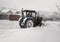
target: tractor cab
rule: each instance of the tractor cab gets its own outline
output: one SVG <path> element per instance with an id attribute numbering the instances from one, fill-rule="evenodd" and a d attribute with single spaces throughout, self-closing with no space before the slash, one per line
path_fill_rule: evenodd
<path id="1" fill-rule="evenodd" d="M 28 17 L 34 17 L 35 19 L 37 12 L 33 10 L 23 10 L 22 12 L 22 16 L 23 18 Z"/>

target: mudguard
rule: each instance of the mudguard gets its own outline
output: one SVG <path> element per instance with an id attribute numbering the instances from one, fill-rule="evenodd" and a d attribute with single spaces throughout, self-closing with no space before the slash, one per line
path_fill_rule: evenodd
<path id="1" fill-rule="evenodd" d="M 34 20 L 33 19 L 32 17 L 26 17 L 28 18 L 24 18 L 22 23 L 24 23 L 28 20 L 32 20 L 30 19 Z"/>
<path id="2" fill-rule="evenodd" d="M 26 18 L 24 18 L 22 23 L 26 23 L 24 22 L 28 19 Z"/>

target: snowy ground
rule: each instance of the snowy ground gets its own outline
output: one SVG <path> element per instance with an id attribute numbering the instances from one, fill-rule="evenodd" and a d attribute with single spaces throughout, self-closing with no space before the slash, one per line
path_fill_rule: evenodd
<path id="1" fill-rule="evenodd" d="M 18 22 L 16 21 L 2 20 L 0 20 L 0 42 L 60 42 L 60 21 L 47 21 L 44 23 L 46 24 L 41 27 L 27 28 L 23 28 L 25 29 L 20 28 Z"/>

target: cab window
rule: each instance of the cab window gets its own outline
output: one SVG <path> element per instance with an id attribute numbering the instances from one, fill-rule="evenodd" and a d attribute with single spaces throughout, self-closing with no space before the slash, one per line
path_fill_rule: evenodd
<path id="1" fill-rule="evenodd" d="M 32 16 L 35 17 L 35 13 L 32 13 Z"/>

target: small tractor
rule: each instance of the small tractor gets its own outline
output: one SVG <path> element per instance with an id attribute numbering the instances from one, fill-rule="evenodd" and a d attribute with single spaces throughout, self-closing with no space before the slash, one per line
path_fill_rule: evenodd
<path id="1" fill-rule="evenodd" d="M 40 27 L 42 24 L 42 17 L 39 17 L 39 13 L 34 10 L 23 10 L 22 8 L 21 15 L 22 13 L 22 18 L 20 19 L 19 24 L 21 28 L 26 28 L 35 27 L 39 25 Z"/>

